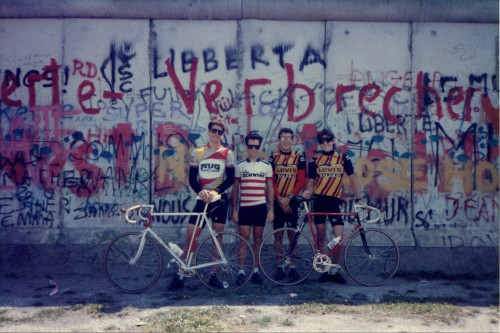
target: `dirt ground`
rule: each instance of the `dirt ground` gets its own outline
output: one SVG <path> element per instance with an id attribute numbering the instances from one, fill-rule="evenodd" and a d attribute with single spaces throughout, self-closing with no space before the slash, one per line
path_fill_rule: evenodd
<path id="1" fill-rule="evenodd" d="M 231 294 L 214 292 L 207 289 L 195 278 L 189 279 L 184 290 L 172 293 L 165 288 L 170 279 L 165 274 L 151 290 L 137 295 L 131 295 L 118 292 L 109 285 L 101 273 L 93 275 L 32 276 L 2 273 L 0 292 L 0 332 L 135 332 L 166 331 L 170 329 L 157 325 L 157 318 L 168 318 L 173 324 L 171 332 L 186 329 L 178 324 L 184 314 L 201 320 L 200 326 L 184 326 L 189 330 L 200 331 L 255 332 L 424 332 L 499 332 L 498 294 L 498 278 L 486 280 L 472 280 L 426 279 L 396 277 L 380 287 L 364 287 L 349 279 L 346 285 L 318 283 L 316 272 L 299 285 L 286 287 L 278 286 L 267 280 L 262 287 L 250 284 Z M 455 305 L 453 315 L 444 319 L 437 314 L 425 313 L 403 314 L 386 305 L 403 301 L 418 304 L 429 304 L 429 311 L 433 311 L 430 305 L 437 302 Z M 207 320 L 202 318 L 207 313 L 220 313 L 219 318 Z M 208 326 L 214 322 L 217 326 Z"/>

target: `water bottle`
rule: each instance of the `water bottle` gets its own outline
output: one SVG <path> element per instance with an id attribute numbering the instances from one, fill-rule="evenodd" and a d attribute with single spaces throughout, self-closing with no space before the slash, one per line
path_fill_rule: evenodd
<path id="1" fill-rule="evenodd" d="M 334 237 L 327 245 L 327 246 L 330 250 L 334 248 L 340 241 L 341 240 L 341 236 L 336 236 L 338 237 Z"/>
<path id="2" fill-rule="evenodd" d="M 173 252 L 178 256 L 180 257 L 183 253 L 183 251 L 177 244 L 170 242 L 168 244 L 169 249 Z"/>

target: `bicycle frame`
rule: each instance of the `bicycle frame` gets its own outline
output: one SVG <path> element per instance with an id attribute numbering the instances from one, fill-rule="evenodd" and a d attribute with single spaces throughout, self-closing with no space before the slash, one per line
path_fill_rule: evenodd
<path id="1" fill-rule="evenodd" d="M 358 212 L 341 213 L 325 212 L 313 212 L 309 211 L 309 207 L 306 199 L 300 199 L 304 207 L 313 241 L 316 254 L 322 253 L 319 246 L 313 220 L 313 216 L 347 216 L 354 217 L 356 223 L 346 236 L 343 235 L 338 243 L 327 254 L 329 257 L 341 250 L 344 242 L 356 232 L 361 229 L 361 231 L 365 229 L 361 222 Z M 300 233 L 304 228 L 306 219 L 304 218 L 297 226 L 296 232 L 291 242 L 291 248 L 294 249 L 297 243 Z M 355 205 L 355 210 L 357 207 L 365 209 L 374 210 L 378 212 L 378 218 L 366 222 L 373 222 L 377 221 L 381 214 L 379 210 L 373 207 L 361 205 Z M 372 255 L 365 239 L 364 234 L 362 234 L 362 240 L 365 249 L 368 255 Z M 337 264 L 328 264 L 331 266 L 335 266 Z"/>
<path id="2" fill-rule="evenodd" d="M 130 213 L 137 210 L 137 214 L 142 220 L 146 220 L 145 227 L 141 236 L 141 242 L 136 254 L 132 260 L 131 258 L 131 263 L 135 263 L 141 255 L 144 248 L 145 238 L 147 234 L 150 234 L 166 251 L 172 255 L 182 270 L 189 271 L 221 264 L 227 264 L 227 260 L 224 254 L 217 238 L 217 234 L 214 230 L 207 216 L 208 202 L 205 206 L 204 211 L 199 213 L 187 212 L 177 212 L 173 213 L 159 212 L 154 212 L 154 205 L 137 205 L 129 208 L 124 211 L 126 221 L 133 224 L 137 223 L 137 221 L 130 218 Z M 168 245 L 151 229 L 152 219 L 156 216 L 197 216 L 195 227 L 195 231 L 190 240 L 188 251 L 184 260 L 167 246 Z M 192 265 L 192 262 L 199 237 L 202 231 L 202 225 L 207 225 L 209 233 L 213 240 L 221 259 L 221 260 L 203 264 L 196 265 Z M 212 203 L 220 200 L 220 195 L 213 197 Z M 143 210 L 147 210 L 147 216 L 143 216 Z"/>

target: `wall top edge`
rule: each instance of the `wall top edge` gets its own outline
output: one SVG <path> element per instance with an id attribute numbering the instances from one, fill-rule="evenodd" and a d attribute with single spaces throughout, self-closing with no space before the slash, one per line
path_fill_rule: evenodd
<path id="1" fill-rule="evenodd" d="M 412 0 L 310 0 L 306 1 L 292 0 L 204 0 L 197 1 L 180 0 L 66 0 L 62 3 L 57 0 L 3 0 L 0 4 L 0 18 L 88 18 L 111 19 L 161 19 L 184 20 L 243 20 L 247 19 L 289 21 L 359 21 L 382 22 L 445 22 L 468 23 L 499 23 L 499 0 L 422 0 L 418 1 Z"/>

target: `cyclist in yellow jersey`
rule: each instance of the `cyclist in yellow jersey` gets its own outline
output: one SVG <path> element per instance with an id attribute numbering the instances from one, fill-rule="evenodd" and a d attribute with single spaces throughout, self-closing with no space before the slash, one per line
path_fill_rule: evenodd
<path id="1" fill-rule="evenodd" d="M 342 178 L 344 173 L 349 177 L 349 181 L 357 202 L 361 200 L 360 195 L 354 174 L 354 167 L 349 157 L 339 152 L 335 151 L 335 137 L 331 131 L 324 129 L 318 133 L 317 138 L 320 147 L 322 151 L 316 155 L 310 160 L 308 168 L 308 180 L 306 189 L 303 193 L 304 198 L 309 198 L 314 194 L 312 212 L 340 212 L 340 208 L 342 189 Z M 322 253 L 327 254 L 326 245 L 327 240 L 326 233 L 326 220 L 327 216 L 314 216 L 314 222 L 316 227 L 318 244 Z M 346 282 L 338 269 L 321 274 L 318 280 L 320 282 L 326 282 L 331 280 L 342 284 Z M 333 237 L 343 236 L 344 228 L 344 224 L 341 216 L 329 216 L 329 220 L 333 228 Z M 337 251 L 332 261 L 334 264 L 338 264 L 340 259 L 340 251 Z"/>

